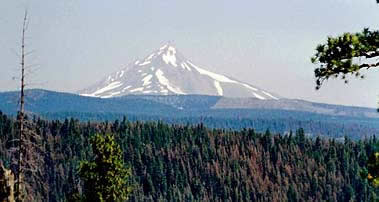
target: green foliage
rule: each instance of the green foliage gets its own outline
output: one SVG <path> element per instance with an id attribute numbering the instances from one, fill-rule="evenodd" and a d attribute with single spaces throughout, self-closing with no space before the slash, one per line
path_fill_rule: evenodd
<path id="1" fill-rule="evenodd" d="M 379 62 L 376 60 L 372 60 L 379 56 L 379 31 L 371 31 L 366 28 L 362 32 L 356 33 L 344 33 L 343 35 L 336 37 L 328 37 L 326 44 L 321 44 L 317 46 L 315 56 L 311 58 L 312 63 L 321 65 L 314 71 L 316 79 L 316 89 L 320 88 L 324 81 L 334 77 L 340 77 L 347 83 L 346 75 L 354 75 L 357 77 L 363 78 L 360 72 L 361 69 L 368 69 L 372 67 L 379 67 Z"/>
<path id="2" fill-rule="evenodd" d="M 121 121 L 92 123 L 69 119 L 62 121 L 34 120 L 34 129 L 42 136 L 45 152 L 43 157 L 45 161 L 40 179 L 46 186 L 45 190 L 39 189 L 37 182 L 28 187 L 28 193 L 38 190 L 42 195 L 41 201 L 76 201 L 80 199 L 78 195 L 72 194 L 78 191 L 86 192 L 86 188 L 78 176 L 78 168 L 80 161 L 95 162 L 95 152 L 91 143 L 96 134 L 114 134 L 114 138 L 123 153 L 123 161 L 132 169 L 128 184 L 133 184 L 133 189 L 129 196 L 130 201 L 289 201 L 367 201 L 374 200 L 379 193 L 379 189 L 369 185 L 367 178 L 361 178 L 356 174 L 367 166 L 366 162 L 374 150 L 373 146 L 379 142 L 373 137 L 358 141 L 346 139 L 343 143 L 335 139 L 309 138 L 308 130 L 297 130 L 286 135 L 280 135 L 272 132 L 271 128 L 262 134 L 251 129 L 242 129 L 238 131 L 221 129 L 210 129 L 201 124 L 197 125 L 173 125 L 160 122 L 130 122 L 125 119 Z M 0 139 L 4 141 L 16 133 L 12 129 L 15 120 L 0 115 Z M 6 160 L 9 146 L 0 143 L 0 158 Z M 33 182 L 34 178 L 26 176 L 25 181 Z M 309 125 L 316 126 L 317 122 Z"/>
<path id="3" fill-rule="evenodd" d="M 79 175 L 84 182 L 84 190 L 85 200 L 93 202 L 100 201 L 98 202 L 107 201 L 122 201 L 126 200 L 130 191 L 130 187 L 127 186 L 128 179 L 131 171 L 125 168 L 123 160 L 123 153 L 119 145 L 115 141 L 114 135 L 107 134 L 105 135 L 97 134 L 90 139 L 90 141 L 95 157 L 93 161 L 81 161 L 79 169 Z"/>
<path id="4" fill-rule="evenodd" d="M 372 186 L 379 187 L 379 152 L 374 152 L 370 157 L 367 164 L 368 169 L 368 173 L 367 177 L 369 181 L 374 185 Z"/>
<path id="5" fill-rule="evenodd" d="M 377 187 L 379 187 L 379 154 L 378 149 L 379 144 L 377 143 L 375 146 L 374 144 L 371 152 L 371 154 L 367 160 L 367 157 L 363 159 L 364 164 L 366 164 L 366 167 L 365 167 L 360 170 L 360 174 L 362 179 L 366 179 L 370 182 L 372 186 Z"/>

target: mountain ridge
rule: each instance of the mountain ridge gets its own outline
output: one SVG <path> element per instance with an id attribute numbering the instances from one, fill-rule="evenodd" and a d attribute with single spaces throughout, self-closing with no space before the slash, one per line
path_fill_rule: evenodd
<path id="1" fill-rule="evenodd" d="M 139 106 L 153 108 L 156 104 L 160 104 L 176 110 L 184 110 L 195 111 L 199 110 L 236 109 L 277 109 L 295 111 L 302 111 L 321 114 L 337 116 L 347 116 L 365 118 L 379 118 L 379 113 L 373 108 L 341 105 L 320 103 L 297 99 L 287 99 L 283 98 L 278 100 L 263 100 L 255 98 L 233 98 L 220 96 L 204 95 L 146 95 L 128 95 L 109 98 L 103 98 L 77 95 L 78 94 L 40 89 L 30 89 L 26 90 L 26 100 L 32 103 L 33 107 L 37 106 L 46 107 L 50 105 L 58 105 L 48 99 L 53 99 L 57 102 L 64 102 L 76 107 L 74 111 L 80 111 L 86 109 L 91 110 L 87 105 L 81 106 L 78 102 L 95 102 L 106 111 L 107 105 L 119 106 L 126 110 L 138 111 Z M 19 95 L 19 91 L 8 91 L 6 92 L 0 92 L 0 109 L 12 109 L 17 110 L 17 108 L 10 105 L 16 105 Z M 137 100 L 145 103 L 140 103 L 135 106 L 130 105 L 128 109 L 122 106 L 130 100 Z M 64 106 L 58 108 L 64 110 Z M 70 111 L 69 107 L 66 111 Z M 115 109 L 117 111 L 122 111 Z"/>
<path id="2" fill-rule="evenodd" d="M 68 93 L 62 93 L 38 89 L 26 90 L 26 103 L 25 108 L 29 117 L 39 117 L 51 120 L 79 119 L 85 121 L 110 121 L 119 120 L 125 117 L 133 121 L 162 121 L 175 124 L 193 124 L 204 123 L 207 127 L 240 130 L 246 128 L 253 128 L 258 131 L 263 132 L 268 129 L 273 132 L 285 134 L 302 127 L 308 133 L 314 135 L 321 135 L 329 137 L 341 137 L 347 135 L 356 139 L 364 138 L 379 133 L 379 115 L 374 108 L 354 107 L 314 103 L 306 101 L 282 99 L 276 100 L 262 100 L 255 98 L 231 98 L 218 96 L 200 95 L 129 95 L 111 98 L 105 98 L 91 97 Z M 0 93 L 0 112 L 14 116 L 17 115 L 19 95 L 18 91 Z"/>

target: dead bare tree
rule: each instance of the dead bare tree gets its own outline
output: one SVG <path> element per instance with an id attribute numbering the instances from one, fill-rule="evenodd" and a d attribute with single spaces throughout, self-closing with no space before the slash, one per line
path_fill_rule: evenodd
<path id="1" fill-rule="evenodd" d="M 19 118 L 20 127 L 19 132 L 19 136 L 18 141 L 19 139 L 18 158 L 18 169 L 17 174 L 16 195 L 16 200 L 18 201 L 22 201 L 21 192 L 21 186 L 22 180 L 21 176 L 22 170 L 22 153 L 23 145 L 24 123 L 24 106 L 25 102 L 24 91 L 25 85 L 24 81 L 25 75 L 25 33 L 27 29 L 27 11 L 25 11 L 23 22 L 21 48 L 21 79 L 20 100 L 20 109 L 18 118 Z"/>
<path id="2" fill-rule="evenodd" d="M 26 64 L 25 60 L 27 55 L 25 40 L 29 22 L 27 9 L 24 14 L 22 29 L 21 48 L 21 61 L 20 63 L 21 67 L 20 90 L 20 106 L 18 115 L 17 115 L 19 127 L 18 136 L 14 141 L 18 142 L 17 148 L 14 148 L 16 161 L 13 161 L 17 169 L 16 173 L 17 173 L 15 188 L 15 197 L 16 201 L 35 200 L 37 199 L 32 196 L 35 195 L 34 185 L 35 186 L 43 187 L 41 188 L 46 191 L 47 188 L 43 182 L 41 173 L 41 166 L 43 162 L 42 154 L 44 153 L 43 148 L 39 144 L 41 141 L 41 136 L 37 132 L 35 124 L 26 118 L 25 107 L 25 76 Z M 26 192 L 28 190 L 28 197 L 26 200 Z M 34 191 L 34 195 L 30 193 Z M 27 178 L 29 182 L 26 182 Z"/>

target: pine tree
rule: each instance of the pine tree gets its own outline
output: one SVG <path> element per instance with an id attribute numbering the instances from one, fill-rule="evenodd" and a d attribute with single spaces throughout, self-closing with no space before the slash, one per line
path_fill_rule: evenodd
<path id="1" fill-rule="evenodd" d="M 345 33 L 336 37 L 328 37 L 327 42 L 323 44 L 318 45 L 316 49 L 316 54 L 311 58 L 311 62 L 320 65 L 314 71 L 316 79 L 316 89 L 319 90 L 324 81 L 330 78 L 342 78 L 348 84 L 347 76 L 352 75 L 361 78 L 365 77 L 359 72 L 363 69 L 368 69 L 376 67 L 379 67 L 379 63 L 377 60 L 379 56 L 379 30 L 369 30 L 369 28 L 365 28 L 362 32 L 354 33 Z M 379 0 L 376 1 L 379 3 Z"/>
<path id="2" fill-rule="evenodd" d="M 375 67 L 379 67 L 379 62 L 372 60 L 379 56 L 379 31 L 372 31 L 367 28 L 358 33 L 344 33 L 343 35 L 336 37 L 328 37 L 326 44 L 321 44 L 317 46 L 315 56 L 311 58 L 312 63 L 321 65 L 314 71 L 316 79 L 316 89 L 320 88 L 324 81 L 334 77 L 341 77 L 347 83 L 347 75 L 353 75 L 362 78 L 365 76 L 361 75 L 360 70 L 365 69 L 369 69 Z"/>
<path id="3" fill-rule="evenodd" d="M 379 187 L 379 152 L 374 152 L 370 157 L 368 161 L 367 167 L 368 171 L 367 176 L 368 180 L 376 187 Z"/>
<path id="4" fill-rule="evenodd" d="M 132 187 L 128 186 L 128 179 L 131 174 L 131 170 L 126 168 L 123 161 L 122 151 L 119 145 L 115 141 L 114 135 L 108 134 L 105 135 L 97 134 L 90 139 L 93 153 L 95 156 L 93 161 L 81 161 L 79 168 L 79 175 L 84 182 L 84 187 L 83 191 L 84 197 L 84 201 L 98 202 L 109 201 L 123 201 L 127 199 Z"/>
<path id="5" fill-rule="evenodd" d="M 316 49 L 316 54 L 311 58 L 311 62 L 320 66 L 314 70 L 316 81 L 316 89 L 319 90 L 324 81 L 334 77 L 335 78 L 341 77 L 348 84 L 347 75 L 355 75 L 356 77 L 365 78 L 360 72 L 363 69 L 369 69 L 373 67 L 379 67 L 379 62 L 376 60 L 379 56 L 379 30 L 369 30 L 369 28 L 365 28 L 362 32 L 354 33 L 345 33 L 337 37 L 328 37 L 327 43 L 318 45 Z M 379 0 L 376 1 L 379 5 Z"/>

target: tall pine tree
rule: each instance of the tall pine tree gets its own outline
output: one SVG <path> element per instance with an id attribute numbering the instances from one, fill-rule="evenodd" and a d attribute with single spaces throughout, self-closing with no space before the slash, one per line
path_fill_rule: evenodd
<path id="1" fill-rule="evenodd" d="M 98 202 L 109 201 L 125 201 L 128 197 L 128 193 L 132 190 L 128 185 L 128 179 L 132 172 L 124 166 L 122 151 L 119 145 L 115 141 L 114 135 L 108 134 L 105 135 L 97 134 L 92 137 L 90 141 L 95 158 L 91 161 L 81 161 L 79 169 L 79 175 L 84 182 L 84 188 L 83 192 L 84 196 L 84 201 Z"/>

